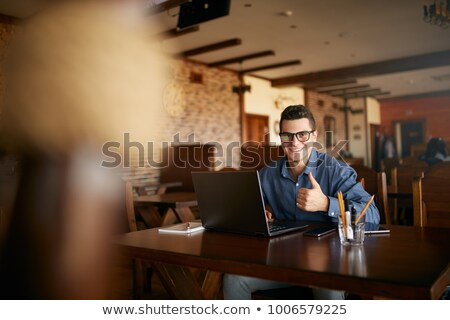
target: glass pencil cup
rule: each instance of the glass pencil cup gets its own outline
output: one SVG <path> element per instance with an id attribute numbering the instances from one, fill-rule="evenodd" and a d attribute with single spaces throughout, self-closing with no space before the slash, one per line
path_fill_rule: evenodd
<path id="1" fill-rule="evenodd" d="M 364 241 L 365 229 L 365 215 L 361 216 L 357 222 L 357 217 L 346 212 L 345 219 L 343 222 L 343 218 L 340 214 L 338 217 L 338 227 L 341 245 L 359 246 L 363 245 Z"/>

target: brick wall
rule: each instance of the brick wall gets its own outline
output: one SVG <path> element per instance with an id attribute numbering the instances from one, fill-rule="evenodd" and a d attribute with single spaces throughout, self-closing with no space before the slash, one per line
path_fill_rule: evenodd
<path id="1" fill-rule="evenodd" d="M 316 91 L 308 90 L 305 94 L 305 105 L 310 108 L 314 115 L 319 136 L 317 140 L 319 142 L 325 147 L 325 141 L 324 120 L 327 115 L 335 118 L 336 127 L 333 133 L 333 145 L 337 144 L 340 140 L 344 140 L 346 132 L 345 123 L 345 117 L 344 112 L 340 110 L 344 103 L 343 99 L 329 95 L 317 93 Z"/>
<path id="2" fill-rule="evenodd" d="M 218 166 L 238 166 L 240 159 L 239 146 L 241 133 L 239 97 L 231 88 L 239 83 L 238 75 L 234 72 L 216 68 L 210 68 L 202 64 L 184 60 L 172 60 L 168 86 L 176 87 L 180 98 L 178 105 L 182 106 L 174 109 L 169 106 L 167 110 L 168 116 L 164 121 L 162 128 L 161 136 L 165 145 L 169 145 L 173 142 L 206 144 L 211 143 L 215 144 L 219 150 L 216 158 L 219 162 Z M 127 180 L 132 180 L 139 184 L 159 180 L 160 172 L 149 168 L 134 168 L 122 170 L 122 177 Z M 153 159 L 158 162 L 163 158 L 161 154 L 161 143 L 156 143 L 153 153 Z M 197 82 L 191 79 L 195 73 Z M 202 83 L 198 82 L 200 76 Z"/>
<path id="3" fill-rule="evenodd" d="M 241 134 L 239 98 L 237 94 L 232 92 L 232 87 L 239 83 L 238 75 L 234 72 L 216 68 L 210 68 L 202 64 L 180 60 L 175 60 L 173 64 L 174 79 L 181 85 L 184 93 L 184 111 L 180 114 L 176 116 L 170 116 L 166 128 L 169 138 L 173 138 L 174 135 L 179 134 L 180 141 L 189 141 L 195 134 L 195 141 L 202 143 L 216 143 L 222 147 L 226 158 L 221 160 L 227 161 L 231 164 L 238 165 L 239 159 L 234 149 L 234 155 L 232 159 L 226 155 L 227 148 L 233 143 L 239 143 Z M 202 83 L 191 83 L 191 72 L 202 76 Z"/>
<path id="4" fill-rule="evenodd" d="M 389 133 L 393 134 L 394 124 L 397 121 L 405 121 L 426 120 L 426 138 L 439 136 L 443 138 L 447 141 L 450 141 L 450 114 L 449 110 L 450 104 L 450 96 L 442 96 L 440 97 L 432 97 L 416 99 L 384 101 L 380 102 L 381 114 L 381 126 L 386 129 Z"/>
<path id="5" fill-rule="evenodd" d="M 183 100 L 185 108 L 175 116 L 169 116 L 162 135 L 167 142 L 172 142 L 176 134 L 180 142 L 187 142 L 195 138 L 195 142 L 206 143 L 215 142 L 224 149 L 222 161 L 228 160 L 229 165 L 239 165 L 239 149 L 234 149 L 234 157 L 227 155 L 226 148 L 233 143 L 239 143 L 241 134 L 239 99 L 238 95 L 232 92 L 232 87 L 239 83 L 238 75 L 234 72 L 216 68 L 209 68 L 205 65 L 183 60 L 173 60 L 171 64 L 172 68 L 171 72 L 172 78 L 183 91 Z M 0 15 L 0 67 L 5 58 L 8 44 L 18 29 L 18 21 L 12 18 Z M 153 181 L 158 180 L 159 174 L 157 170 L 135 168 L 123 170 L 123 177 L 127 179 L 136 179 L 140 181 Z M 195 83 L 191 82 L 192 72 L 202 77 L 202 83 Z M 2 79 L 4 73 L 0 68 L 0 94 L 4 87 Z M 156 148 L 154 159 L 159 159 L 159 152 Z M 148 105 L 151 106 L 151 100 Z"/>

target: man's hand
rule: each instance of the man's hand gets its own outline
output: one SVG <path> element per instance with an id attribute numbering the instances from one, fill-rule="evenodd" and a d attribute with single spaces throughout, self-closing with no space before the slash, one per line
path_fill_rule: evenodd
<path id="1" fill-rule="evenodd" d="M 272 208 L 268 205 L 266 205 L 265 208 L 265 213 L 268 221 L 271 222 L 274 220 L 274 217 L 272 213 Z"/>
<path id="2" fill-rule="evenodd" d="M 308 176 L 311 183 L 312 187 L 311 189 L 305 188 L 299 188 L 297 196 L 297 207 L 305 211 L 311 212 L 322 211 L 327 212 L 329 207 L 329 201 L 328 197 L 324 195 L 319 184 L 314 178 L 311 172 L 309 172 Z"/>

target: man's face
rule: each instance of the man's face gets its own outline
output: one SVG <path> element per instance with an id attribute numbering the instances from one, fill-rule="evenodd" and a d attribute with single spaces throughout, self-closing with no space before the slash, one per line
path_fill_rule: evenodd
<path id="1" fill-rule="evenodd" d="M 313 144 L 317 138 L 317 131 L 311 132 L 315 128 L 311 128 L 310 122 L 306 117 L 301 119 L 293 120 L 285 120 L 282 122 L 280 135 L 282 143 L 282 145 L 289 162 L 293 162 L 297 163 L 301 161 L 306 164 L 311 152 Z"/>

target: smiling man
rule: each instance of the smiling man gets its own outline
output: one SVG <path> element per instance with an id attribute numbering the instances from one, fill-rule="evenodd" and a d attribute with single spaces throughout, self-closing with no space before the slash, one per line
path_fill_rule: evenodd
<path id="1" fill-rule="evenodd" d="M 317 131 L 314 116 L 308 108 L 302 105 L 294 105 L 288 107 L 282 112 L 280 122 L 280 139 L 285 153 L 284 157 L 268 165 L 261 170 L 260 176 L 268 218 L 275 217 L 280 220 L 298 220 L 330 222 L 337 222 L 339 208 L 337 193 L 341 191 L 345 200 L 352 203 L 359 213 L 371 197 L 356 180 L 356 173 L 351 167 L 341 163 L 334 158 L 316 150 Z M 224 299 L 251 299 L 251 293 L 255 291 L 289 286 L 290 285 L 256 278 L 232 275 L 226 274 L 223 281 L 224 293 Z M 344 292 L 324 289 L 313 289 L 314 297 L 318 299 L 344 299 Z M 366 222 L 379 223 L 379 213 L 373 201 L 366 212 Z"/>
<path id="2" fill-rule="evenodd" d="M 280 138 L 286 157 L 270 164 L 261 171 L 262 186 L 265 198 L 265 203 L 271 207 L 270 211 L 277 219 L 292 220 L 300 220 L 336 222 L 339 211 L 337 196 L 338 191 L 342 191 L 345 200 L 351 202 L 359 213 L 370 198 L 369 194 L 365 192 L 360 183 L 356 183 L 356 173 L 352 168 L 323 153 L 318 152 L 315 147 L 318 134 L 314 117 L 310 110 L 301 104 L 288 107 L 282 112 L 280 122 Z M 379 223 L 379 213 L 373 202 L 366 213 L 366 222 Z"/>

